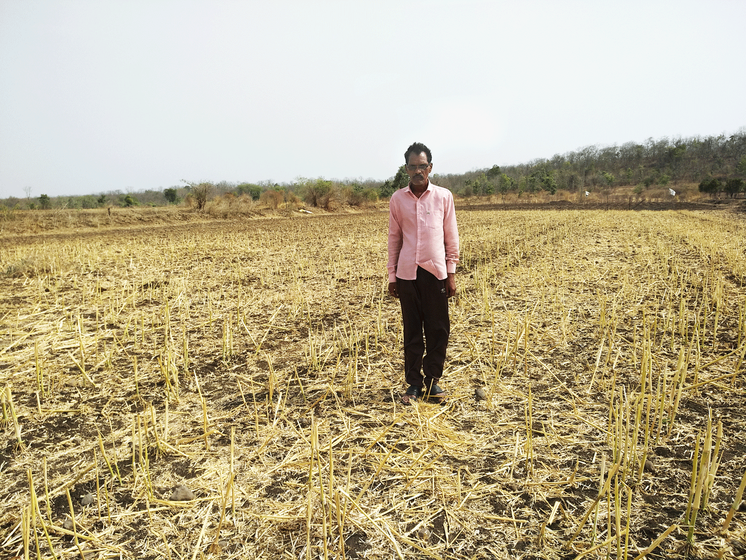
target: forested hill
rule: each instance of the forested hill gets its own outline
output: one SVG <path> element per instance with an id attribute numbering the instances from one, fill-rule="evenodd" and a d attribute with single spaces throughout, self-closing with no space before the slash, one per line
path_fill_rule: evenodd
<path id="1" fill-rule="evenodd" d="M 653 185 L 671 186 L 683 183 L 704 183 L 703 191 L 712 193 L 712 189 L 726 190 L 730 181 L 730 186 L 741 184 L 746 177 L 746 127 L 742 127 L 736 134 L 705 137 L 648 139 L 645 143 L 628 142 L 620 146 L 590 146 L 548 159 L 538 159 L 524 164 L 499 166 L 460 174 L 433 175 L 433 181 L 458 193 L 468 195 L 490 194 L 517 190 L 528 192 L 542 190 L 553 193 L 560 189 L 572 190 L 630 185 L 645 188 Z"/>

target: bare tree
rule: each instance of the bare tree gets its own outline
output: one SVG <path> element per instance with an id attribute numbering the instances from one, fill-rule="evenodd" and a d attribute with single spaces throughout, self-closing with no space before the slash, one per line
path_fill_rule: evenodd
<path id="1" fill-rule="evenodd" d="M 215 187 L 212 183 L 204 182 L 197 184 L 182 179 L 182 182 L 186 183 L 188 193 L 186 197 L 188 204 L 196 206 L 197 210 L 200 211 L 204 210 L 207 200 L 212 193 Z"/>
<path id="2" fill-rule="evenodd" d="M 192 196 L 195 202 L 198 211 L 204 210 L 207 200 L 213 189 L 213 185 L 210 183 L 201 183 L 191 189 L 190 195 Z"/>

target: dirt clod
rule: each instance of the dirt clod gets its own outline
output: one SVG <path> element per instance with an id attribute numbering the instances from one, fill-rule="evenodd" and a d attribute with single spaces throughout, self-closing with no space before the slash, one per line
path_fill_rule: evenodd
<path id="1" fill-rule="evenodd" d="M 183 485 L 179 485 L 173 491 L 169 498 L 170 501 L 188 501 L 195 500 L 196 496 L 187 486 Z"/>

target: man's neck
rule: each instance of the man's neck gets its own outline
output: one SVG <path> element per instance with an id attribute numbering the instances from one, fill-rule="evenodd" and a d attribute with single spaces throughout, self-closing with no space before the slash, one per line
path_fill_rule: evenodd
<path id="1" fill-rule="evenodd" d="M 429 186 L 429 181 L 428 181 L 421 187 L 417 187 L 410 182 L 409 187 L 412 193 L 418 198 L 426 191 Z"/>

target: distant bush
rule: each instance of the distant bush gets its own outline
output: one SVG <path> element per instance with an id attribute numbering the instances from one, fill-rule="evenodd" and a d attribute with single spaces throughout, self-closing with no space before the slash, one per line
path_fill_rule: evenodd
<path id="1" fill-rule="evenodd" d="M 276 210 L 283 202 L 285 197 L 283 192 L 273 189 L 269 189 L 262 192 L 259 200 L 270 208 Z"/>
<path id="2" fill-rule="evenodd" d="M 255 201 L 260 199 L 262 192 L 262 187 L 258 185 L 249 183 L 241 183 L 236 188 L 236 194 L 239 196 L 244 195 L 248 195 Z"/>
<path id="3" fill-rule="evenodd" d="M 291 192 L 285 192 L 285 200 L 286 206 L 291 208 L 296 209 L 301 205 L 301 200 L 295 193 Z"/>
<path id="4" fill-rule="evenodd" d="M 211 199 L 205 208 L 205 212 L 212 216 L 223 218 L 228 218 L 234 215 L 246 214 L 251 212 L 254 202 L 249 195 L 237 197 L 230 192 L 225 194 Z"/>
<path id="5" fill-rule="evenodd" d="M 360 184 L 354 183 L 356 184 L 337 187 L 337 191 L 339 202 L 343 204 L 347 204 L 351 206 L 365 206 L 370 203 L 378 201 L 379 191 L 377 188 L 370 187 L 364 189 Z"/>
<path id="6" fill-rule="evenodd" d="M 85 195 L 80 198 L 80 206 L 84 209 L 93 209 L 99 207 L 96 198 L 92 195 Z"/>
<path id="7" fill-rule="evenodd" d="M 379 193 L 378 189 L 372 187 L 363 190 L 363 195 L 368 202 L 374 203 L 378 201 L 379 197 Z"/>
<path id="8" fill-rule="evenodd" d="M 214 188 L 214 187 L 211 183 L 203 182 L 192 188 L 187 198 L 191 198 L 195 207 L 199 211 L 204 210 L 207 201 Z"/>
<path id="9" fill-rule="evenodd" d="M 362 192 L 352 192 L 349 196 L 346 202 L 351 206 L 363 206 L 367 204 L 368 200 Z"/>
<path id="10" fill-rule="evenodd" d="M 315 180 L 304 180 L 301 184 L 300 191 L 304 201 L 310 206 L 328 209 L 338 206 L 340 202 L 339 197 L 339 193 L 334 192 L 332 181 L 326 180 L 320 178 Z"/>
<path id="11" fill-rule="evenodd" d="M 17 219 L 17 207 L 12 208 L 8 208 L 8 207 L 4 205 L 0 205 L 0 222 L 7 221 L 11 221 Z"/>

